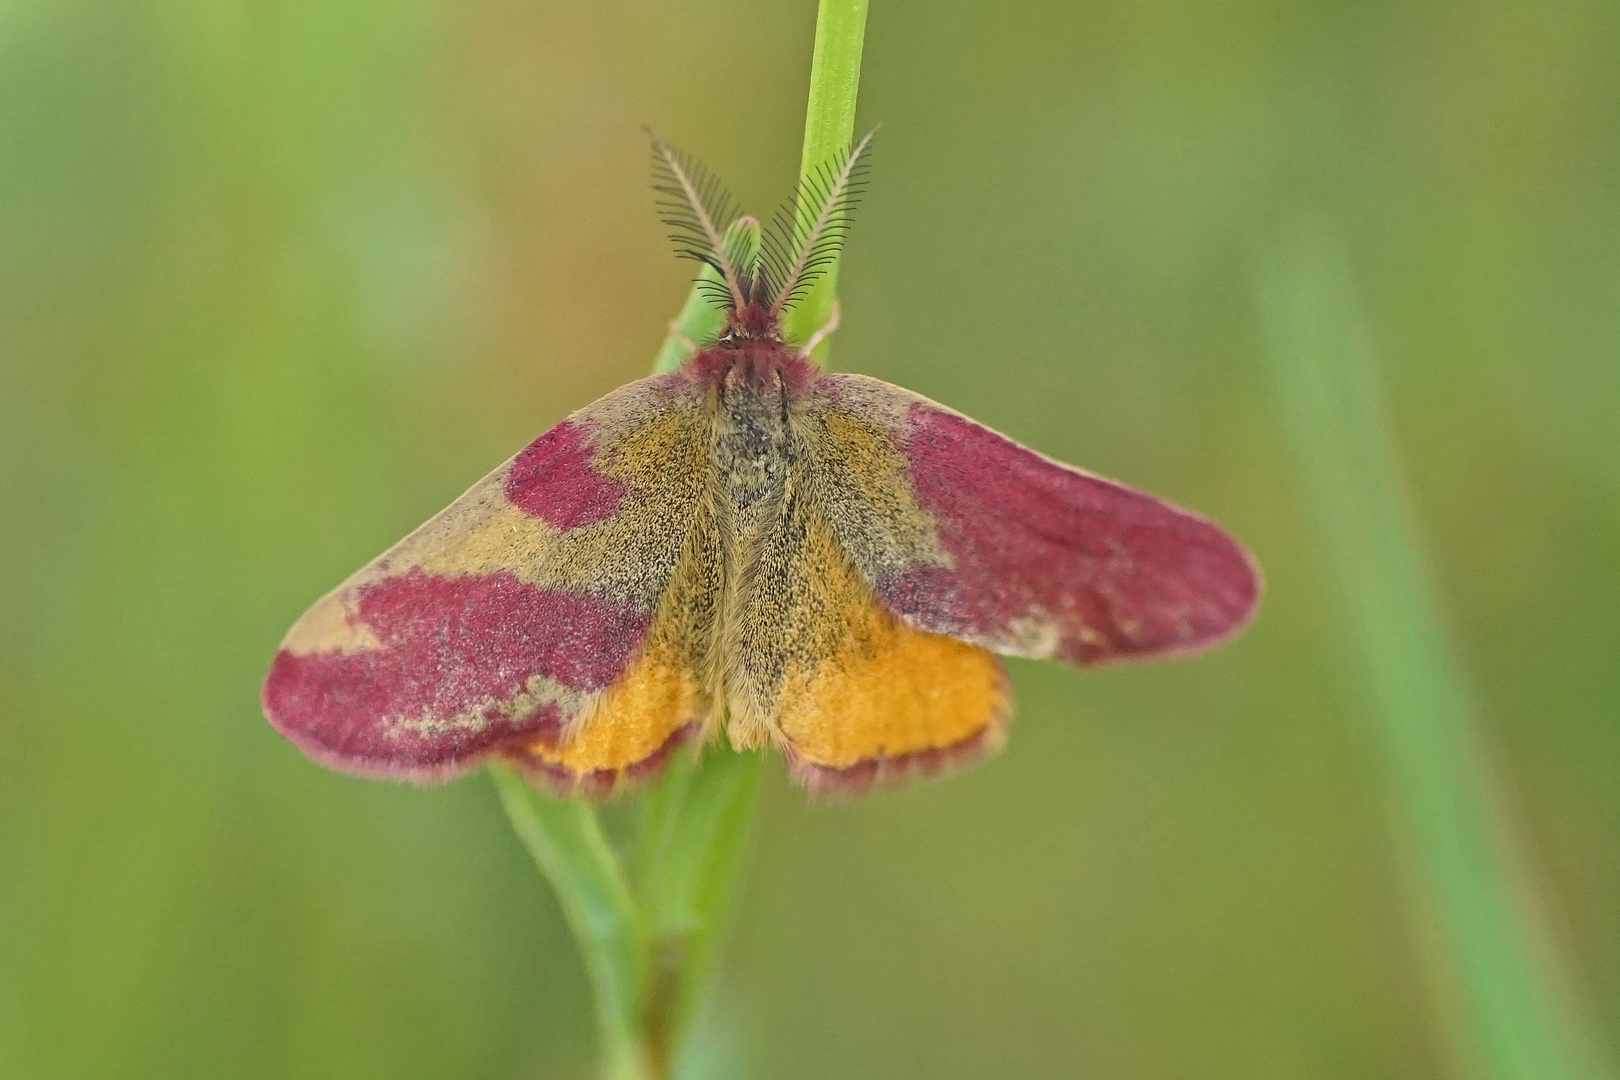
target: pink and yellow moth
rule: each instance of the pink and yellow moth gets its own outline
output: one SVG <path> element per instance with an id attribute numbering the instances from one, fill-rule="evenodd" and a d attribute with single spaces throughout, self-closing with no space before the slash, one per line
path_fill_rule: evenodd
<path id="1" fill-rule="evenodd" d="M 780 318 L 833 256 L 862 187 L 870 134 L 801 188 L 757 249 L 736 241 L 730 199 L 702 166 L 655 140 L 660 209 L 683 253 L 713 267 L 725 328 L 674 372 L 632 382 L 569 416 L 312 607 L 287 633 L 262 688 L 270 723 L 318 762 L 350 773 L 424 781 L 442 780 L 499 757 L 550 790 L 596 796 L 657 770 L 677 745 L 727 736 L 736 748 L 777 747 L 806 787 L 849 791 L 966 762 L 1001 743 L 1011 704 L 999 654 L 1092 664 L 1196 652 L 1233 634 L 1251 618 L 1260 595 L 1256 564 L 1240 544 L 1210 521 L 1140 491 L 1049 459 L 946 407 L 871 377 L 821 371 L 782 337 Z"/>

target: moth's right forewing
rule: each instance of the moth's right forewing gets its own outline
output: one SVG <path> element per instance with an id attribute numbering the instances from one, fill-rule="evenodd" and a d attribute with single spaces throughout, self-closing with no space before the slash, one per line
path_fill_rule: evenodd
<path id="1" fill-rule="evenodd" d="M 1256 564 L 1239 543 L 1209 520 L 1122 484 L 1055 462 L 949 409 L 898 387 L 865 376 L 838 374 L 821 379 L 820 437 L 838 446 L 819 483 L 833 494 L 839 537 L 886 605 L 913 626 L 959 638 L 1007 654 L 1093 663 L 1196 651 L 1235 633 L 1253 615 L 1261 589 Z"/>
<path id="2" fill-rule="evenodd" d="M 571 727 L 616 682 L 636 658 L 685 544 L 703 490 L 707 433 L 698 397 L 685 379 L 667 375 L 627 385 L 560 423 L 315 605 L 289 632 L 267 678 L 262 699 L 271 723 L 313 757 L 343 771 L 426 780 L 454 775 L 496 750 L 557 744 L 574 733 Z"/>

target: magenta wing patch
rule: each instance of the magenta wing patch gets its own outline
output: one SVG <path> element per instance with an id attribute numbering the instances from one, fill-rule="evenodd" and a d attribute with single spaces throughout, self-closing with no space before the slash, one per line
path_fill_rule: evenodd
<path id="1" fill-rule="evenodd" d="M 361 771 L 425 776 L 462 763 L 515 736 L 556 740 L 576 698 L 605 689 L 624 668 L 644 635 L 651 613 L 589 595 L 536 587 L 506 572 L 446 578 L 416 569 L 357 586 L 353 619 L 377 640 L 375 648 L 320 650 L 303 655 L 285 647 L 277 654 L 264 688 L 264 705 L 276 726 L 318 760 Z M 530 682 L 544 679 L 546 693 Z"/>
<path id="2" fill-rule="evenodd" d="M 261 695 L 266 714 L 277 729 L 321 763 L 356 773 L 430 780 L 453 776 L 502 748 L 560 741 L 570 720 L 627 668 L 640 647 L 697 509 L 706 445 L 693 394 L 677 379 L 662 377 L 628 385 L 557 425 L 411 535 L 315 605 L 291 629 L 272 665 Z"/>
<path id="3" fill-rule="evenodd" d="M 849 545 L 884 603 L 913 626 L 970 641 L 1003 653 L 1090 664 L 1199 650 L 1232 635 L 1253 616 L 1261 587 L 1255 562 L 1240 544 L 1209 520 L 1132 488 L 1050 460 L 951 410 L 889 384 L 861 376 L 835 375 L 827 378 L 836 407 L 887 432 L 911 498 L 897 513 L 920 515 L 927 544 L 865 544 L 853 537 Z M 904 525 L 878 529 L 890 537 L 908 535 Z"/>
<path id="4" fill-rule="evenodd" d="M 579 423 L 565 420 L 530 444 L 513 459 L 503 485 L 506 495 L 516 506 L 564 531 L 612 518 L 618 511 L 626 485 L 594 468 L 595 449 L 588 430 Z"/>

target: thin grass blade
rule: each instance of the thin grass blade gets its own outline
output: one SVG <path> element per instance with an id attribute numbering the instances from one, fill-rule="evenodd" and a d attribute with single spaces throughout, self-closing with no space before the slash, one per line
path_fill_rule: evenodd
<path id="1" fill-rule="evenodd" d="M 1303 229 L 1275 254 L 1263 272 L 1260 295 L 1274 380 L 1326 576 L 1337 601 L 1348 671 L 1384 759 L 1398 848 L 1405 855 L 1409 911 L 1431 973 L 1437 1020 L 1447 1029 L 1459 1074 L 1481 1080 L 1592 1080 L 1609 1076 L 1587 1036 L 1588 1028 L 1540 917 L 1534 884 L 1509 836 L 1501 786 L 1492 779 L 1466 686 L 1453 656 L 1403 495 L 1395 439 L 1346 262 L 1332 242 Z"/>

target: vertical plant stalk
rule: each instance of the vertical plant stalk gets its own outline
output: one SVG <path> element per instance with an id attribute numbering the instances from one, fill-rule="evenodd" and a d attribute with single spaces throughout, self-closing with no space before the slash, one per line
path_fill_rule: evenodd
<path id="1" fill-rule="evenodd" d="M 642 1004 L 646 947 L 645 933 L 620 861 L 603 832 L 595 809 L 588 804 L 552 799 L 531 789 L 516 772 L 503 765 L 494 765 L 491 772 L 514 831 L 556 893 L 566 921 L 580 949 L 594 998 L 604 1080 L 638 1080 L 658 1074 L 646 1072 L 641 1046 Z"/>
<path id="2" fill-rule="evenodd" d="M 1415 933 L 1426 953 L 1440 1021 L 1449 1031 L 1461 1075 L 1482 1080 L 1591 1080 L 1611 1074 L 1604 1070 L 1536 907 L 1531 880 L 1512 845 L 1474 720 L 1464 679 L 1454 663 L 1425 566 L 1403 506 L 1395 447 L 1366 333 L 1359 320 L 1351 276 L 1333 244 L 1303 231 L 1267 266 L 1260 293 L 1274 378 L 1324 565 L 1337 603 L 1353 673 L 1383 757 Z"/>
<path id="3" fill-rule="evenodd" d="M 699 758 L 679 753 L 643 795 L 634 881 L 603 831 L 596 810 L 587 804 L 557 801 L 533 791 L 514 772 L 497 765 L 491 771 L 513 828 L 555 891 L 583 958 L 595 1000 L 604 1080 L 666 1080 L 676 1072 L 681 1049 L 699 1015 L 749 827 L 763 757 L 712 745 Z M 820 0 L 799 179 L 850 146 L 852 142 L 867 0 Z M 697 344 L 718 334 L 723 316 L 701 292 L 702 278 L 719 279 L 705 266 L 654 361 L 654 373 L 673 372 Z M 828 323 L 835 308 L 837 262 L 832 262 L 790 315 L 787 334 L 801 341 Z M 733 227 L 751 231 L 757 246 L 757 225 L 746 218 Z M 823 339 L 813 356 L 825 366 L 829 348 Z"/>
<path id="4" fill-rule="evenodd" d="M 814 170 L 852 146 L 857 97 L 868 5 L 867 0 L 820 0 L 799 177 L 801 189 Z M 830 322 L 835 309 L 839 264 L 835 261 L 829 264 L 798 303 L 787 313 L 783 328 L 789 340 L 804 341 Z M 829 342 L 824 338 L 812 351 L 812 359 L 825 368 L 830 356 Z"/>
<path id="5" fill-rule="evenodd" d="M 671 762 L 665 776 L 643 798 L 639 853 L 639 902 L 645 931 L 647 962 L 643 1017 L 643 1037 L 649 1058 L 669 1076 L 684 1042 L 699 1017 L 721 933 L 730 912 L 738 863 L 746 841 L 763 758 L 759 752 L 739 752 L 721 744 L 706 749 L 701 760 L 684 754 Z"/>

